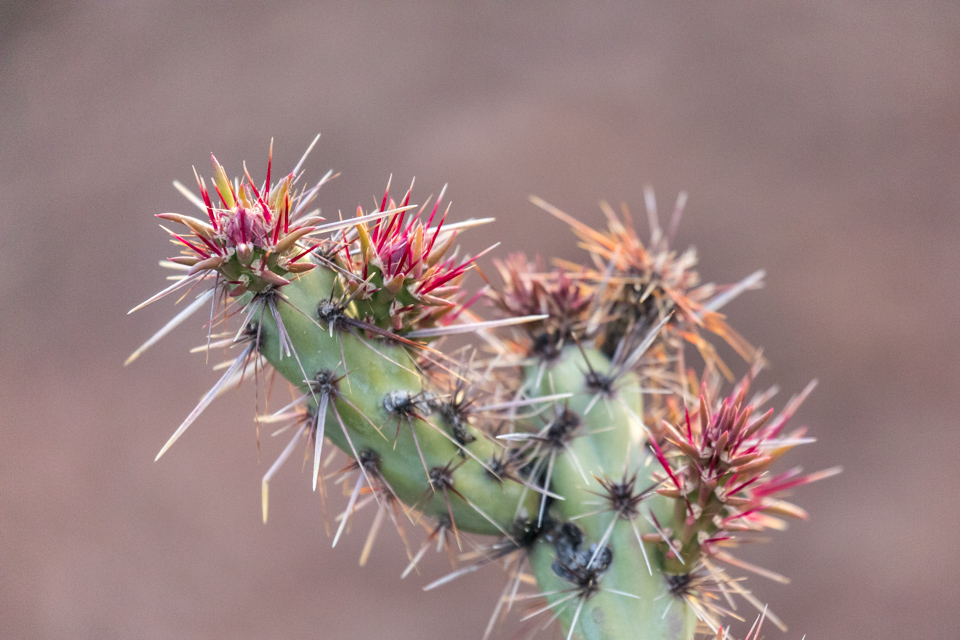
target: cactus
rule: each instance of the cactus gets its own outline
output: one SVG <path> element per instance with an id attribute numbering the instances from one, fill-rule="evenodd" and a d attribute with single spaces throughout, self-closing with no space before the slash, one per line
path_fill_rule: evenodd
<path id="1" fill-rule="evenodd" d="M 298 446 L 309 449 L 312 488 L 323 495 L 325 478 L 339 476 L 350 495 L 332 543 L 336 545 L 353 513 L 367 503 L 379 506 L 360 564 L 364 563 L 384 516 L 389 516 L 407 544 L 404 522 L 433 522 L 427 543 L 410 556 L 409 574 L 433 541 L 459 550 L 463 534 L 494 537 L 461 567 L 425 586 L 429 590 L 487 564 L 502 563 L 509 577 L 486 633 L 515 605 L 537 626 L 558 618 L 566 638 L 680 640 L 702 633 L 729 638 L 723 624 L 737 597 L 754 605 L 778 626 L 783 626 L 729 570 L 744 570 L 782 581 L 780 576 L 735 558 L 729 550 L 759 531 L 783 528 L 783 518 L 805 518 L 805 512 L 781 498 L 794 487 L 834 474 L 837 468 L 806 476 L 795 470 L 774 475 L 769 466 L 789 449 L 812 440 L 785 425 L 813 385 L 789 402 L 780 414 L 757 411 L 773 393 L 747 395 L 764 359 L 727 325 L 718 309 L 744 291 L 761 285 L 762 271 L 728 287 L 700 283 L 693 250 L 678 253 L 668 246 L 686 199 L 681 195 L 667 234 L 660 227 L 652 194 L 646 199 L 652 237 L 642 243 L 630 217 L 602 204 L 609 228 L 596 231 L 538 198 L 532 202 L 570 225 L 590 259 L 584 266 L 562 262 L 552 271 L 518 253 L 495 263 L 503 282 L 469 297 L 462 282 L 480 256 L 461 258 L 455 244 L 459 232 L 491 220 L 448 223 L 442 192 L 430 205 L 414 206 L 411 187 L 397 204 L 387 191 L 375 209 L 330 222 L 309 208 L 332 172 L 311 187 L 301 184 L 304 157 L 290 173 L 272 182 L 272 143 L 264 181 L 232 179 L 214 157 L 212 183 L 197 175 L 199 196 L 174 183 L 204 214 L 205 220 L 167 212 L 158 217 L 187 227 L 183 234 L 168 230 L 182 253 L 161 264 L 176 270 L 175 283 L 143 304 L 174 293 L 191 302 L 129 358 L 129 363 L 196 311 L 210 307 L 204 351 L 230 350 L 225 372 L 159 451 L 158 460 L 222 391 L 243 379 L 274 371 L 294 387 L 295 401 L 257 418 L 260 424 L 285 422 L 292 439 L 262 479 L 263 520 L 267 520 L 270 479 Z M 722 339 L 748 362 L 748 373 L 725 395 L 723 387 L 735 378 L 708 338 Z M 479 343 L 444 352 L 445 336 L 471 334 Z M 328 442 L 348 456 L 342 470 L 329 473 Z M 498 317 L 485 321 L 473 309 L 484 298 Z M 535 577 L 537 591 L 520 593 L 527 570 Z M 701 374 L 688 359 L 692 346 Z"/>

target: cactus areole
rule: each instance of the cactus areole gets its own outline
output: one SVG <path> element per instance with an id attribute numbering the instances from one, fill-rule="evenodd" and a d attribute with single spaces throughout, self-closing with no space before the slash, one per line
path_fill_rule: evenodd
<path id="1" fill-rule="evenodd" d="M 279 429 L 287 444 L 262 479 L 263 520 L 267 520 L 270 481 L 295 451 L 306 449 L 311 485 L 322 494 L 325 481 L 343 483 L 349 496 L 332 542 L 335 546 L 353 514 L 367 506 L 377 511 L 361 559 L 363 564 L 385 517 L 397 528 L 411 558 L 405 577 L 432 546 L 445 546 L 456 557 L 464 535 L 487 536 L 480 553 L 466 554 L 459 568 L 425 586 L 429 590 L 487 565 L 500 565 L 508 581 L 493 609 L 486 637 L 511 610 L 534 628 L 558 619 L 565 639 L 682 640 L 702 633 L 714 638 L 732 637 L 726 621 L 739 599 L 757 608 L 760 616 L 747 637 L 757 638 L 764 618 L 783 626 L 740 579 L 743 571 L 782 581 L 780 576 L 734 557 L 736 546 L 806 513 L 782 498 L 786 491 L 837 472 L 772 471 L 771 464 L 790 449 L 812 440 L 786 424 L 812 386 L 788 401 L 780 413 L 762 407 L 773 393 L 747 394 L 764 361 L 725 321 L 719 308 L 763 281 L 759 271 L 727 287 L 700 282 L 693 250 L 679 252 L 669 247 L 686 195 L 680 197 L 667 232 L 660 226 L 652 193 L 646 195 L 650 237 L 642 241 L 629 214 L 602 203 L 607 229 L 594 229 L 537 198 L 532 203 L 568 224 L 587 253 L 583 265 L 557 261 L 552 269 L 519 253 L 493 262 L 501 281 L 471 295 L 462 283 L 479 256 L 465 257 L 457 246 L 458 233 L 491 219 L 449 222 L 442 195 L 421 205 L 409 189 L 397 203 L 387 190 L 376 209 L 328 220 L 311 207 L 331 173 L 308 185 L 300 172 L 307 154 L 291 173 L 273 180 L 272 147 L 264 179 L 232 178 L 214 157 L 211 181 L 197 175 L 198 194 L 176 185 L 202 213 L 199 217 L 162 213 L 180 253 L 161 264 L 174 270 L 174 283 L 143 304 L 171 295 L 185 308 L 130 357 L 130 362 L 196 311 L 207 320 L 204 352 L 227 355 L 220 378 L 160 450 L 162 456 L 216 397 L 236 383 L 274 370 L 292 386 L 294 399 L 255 418 Z M 739 380 L 715 352 L 716 341 L 727 342 L 747 363 Z M 475 343 L 444 351 L 444 337 L 469 333 Z M 405 531 L 419 524 L 429 532 L 422 545 Z"/>

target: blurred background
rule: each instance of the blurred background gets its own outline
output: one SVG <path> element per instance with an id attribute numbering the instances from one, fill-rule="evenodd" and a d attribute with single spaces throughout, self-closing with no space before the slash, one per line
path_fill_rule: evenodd
<path id="1" fill-rule="evenodd" d="M 371 513 L 332 551 L 317 498 L 292 464 L 273 483 L 270 524 L 261 525 L 259 482 L 283 444 L 263 437 L 258 458 L 250 387 L 214 404 L 159 463 L 153 456 L 217 375 L 187 348 L 202 341 L 201 321 L 189 324 L 125 370 L 123 359 L 173 313 L 167 300 L 128 317 L 126 311 L 164 285 L 157 260 L 171 251 L 153 213 L 191 210 L 170 181 L 192 181 L 191 164 L 206 174 L 211 150 L 234 172 L 245 159 L 254 175 L 263 175 L 270 138 L 275 137 L 275 170 L 289 171 L 318 130 L 324 135 L 306 167 L 315 178 L 331 167 L 343 174 L 320 195 L 326 214 L 371 204 L 391 173 L 401 190 L 415 175 L 421 199 L 448 181 L 454 219 L 495 215 L 499 222 L 462 237 L 471 252 L 502 240 L 500 250 L 580 258 L 569 231 L 526 201 L 534 193 L 591 223 L 599 222 L 598 198 L 625 203 L 642 214 L 642 187 L 653 184 L 667 212 L 681 188 L 691 193 L 677 243 L 697 245 L 705 278 L 728 283 L 764 266 L 769 286 L 730 305 L 731 322 L 773 361 L 762 382 L 781 384 L 780 403 L 815 376 L 821 383 L 797 416 L 820 439 L 793 458 L 810 471 L 843 463 L 844 475 L 800 490 L 795 500 L 814 515 L 747 557 L 794 579 L 788 587 L 751 578 L 748 584 L 792 627 L 786 636 L 769 626 L 768 638 L 958 637 L 953 610 L 960 595 L 958 433 L 960 278 L 960 7 L 955 3 L 765 3 L 740 6 L 679 3 L 485 3 L 455 8 L 454 3 L 0 2 L 0 638 L 478 638 L 503 580 L 493 567 L 427 594 L 420 588 L 448 566 L 432 552 L 421 576 L 399 581 L 405 560 L 395 534 L 385 530 L 367 568 L 356 566 Z"/>

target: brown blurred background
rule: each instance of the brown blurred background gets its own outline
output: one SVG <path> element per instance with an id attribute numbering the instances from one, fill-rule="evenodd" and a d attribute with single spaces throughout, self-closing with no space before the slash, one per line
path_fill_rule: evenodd
<path id="1" fill-rule="evenodd" d="M 725 283 L 765 266 L 769 285 L 730 306 L 731 321 L 775 363 L 763 381 L 780 383 L 784 397 L 817 376 L 821 384 L 798 415 L 820 439 L 794 458 L 810 470 L 844 464 L 844 475 L 798 492 L 797 501 L 814 514 L 748 557 L 794 578 L 788 587 L 751 579 L 752 586 L 791 626 L 789 638 L 959 638 L 954 610 L 960 594 L 958 432 L 960 273 L 960 7 L 955 3 L 752 3 L 750 7 L 680 3 L 522 4 L 485 2 L 464 10 L 450 3 L 116 2 L 0 3 L 0 638 L 479 638 L 501 583 L 496 569 L 473 575 L 431 594 L 419 588 L 446 568 L 432 553 L 422 577 L 398 578 L 405 563 L 394 533 L 387 531 L 366 569 L 356 565 L 368 521 L 334 551 L 322 530 L 319 502 L 293 464 L 274 483 L 270 525 L 260 524 L 259 479 L 282 445 L 265 438 L 259 462 L 249 389 L 214 405 L 159 464 L 155 453 L 216 376 L 186 349 L 202 340 L 198 320 L 124 370 L 122 360 L 173 312 L 167 300 L 129 317 L 125 312 L 164 284 L 156 261 L 170 251 L 152 213 L 191 210 L 169 183 L 190 180 L 192 163 L 206 173 L 211 150 L 235 172 L 244 158 L 259 176 L 273 135 L 278 171 L 289 170 L 317 130 L 324 135 L 307 168 L 316 178 L 330 166 L 344 172 L 320 197 L 327 213 L 371 203 L 391 172 L 402 186 L 415 174 L 422 197 L 449 181 L 455 217 L 495 215 L 499 223 L 463 237 L 471 251 L 501 239 L 502 248 L 578 258 L 569 231 L 526 202 L 532 192 L 592 223 L 601 197 L 642 209 L 642 186 L 653 184 L 666 211 L 681 188 L 692 194 L 678 242 L 698 245 L 705 276 Z"/>

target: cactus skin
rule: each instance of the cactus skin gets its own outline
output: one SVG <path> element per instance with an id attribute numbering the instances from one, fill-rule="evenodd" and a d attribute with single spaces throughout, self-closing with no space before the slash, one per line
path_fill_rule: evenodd
<path id="1" fill-rule="evenodd" d="M 297 191 L 298 169 L 272 184 L 270 163 L 262 186 L 230 179 L 214 158 L 215 204 L 199 176 L 200 203 L 210 222 L 170 213 L 159 217 L 186 225 L 191 234 L 174 236 L 186 251 L 169 261 L 187 272 L 180 281 L 146 302 L 207 283 L 214 284 L 130 357 L 131 361 L 205 303 L 238 307 L 243 323 L 235 339 L 245 350 L 159 452 L 161 456 L 227 384 L 264 361 L 300 393 L 297 435 L 264 478 L 264 521 L 267 516 L 267 481 L 304 434 L 314 453 L 314 487 L 321 474 L 321 445 L 327 439 L 354 460 L 359 479 L 341 525 L 346 523 L 363 480 L 379 501 L 398 500 L 440 523 L 436 529 L 498 537 L 475 567 L 519 552 L 510 580 L 516 585 L 525 559 L 547 604 L 538 612 L 558 618 L 567 640 L 691 640 L 698 631 L 729 638 L 719 621 L 726 612 L 713 593 L 718 587 L 764 607 L 717 563 L 770 575 L 731 556 L 727 550 L 741 536 L 783 526 L 778 517 L 806 517 L 803 511 L 779 498 L 786 490 L 836 473 L 770 475 L 769 464 L 803 440 L 803 429 L 784 435 L 783 427 L 810 388 L 789 403 L 780 416 L 755 416 L 743 398 L 762 360 L 726 323 L 716 309 L 761 280 L 761 271 L 726 289 L 699 283 L 693 252 L 678 254 L 669 248 L 652 209 L 650 246 L 641 243 L 628 216 L 621 220 L 604 204 L 609 230 L 596 231 L 540 200 L 533 202 L 571 225 L 598 268 L 562 268 L 550 275 L 518 255 L 496 265 L 504 280 L 503 290 L 489 294 L 504 317 L 494 325 L 515 325 L 508 340 L 486 336 L 491 323 L 473 322 L 460 283 L 474 261 L 448 257 L 455 237 L 438 214 L 442 192 L 425 224 L 411 210 L 409 190 L 398 207 L 386 193 L 377 211 L 326 225 L 305 210 L 329 175 L 312 188 Z M 429 340 L 464 329 L 484 333 L 496 357 L 486 363 L 440 355 Z M 731 396 L 721 397 L 719 373 L 732 376 L 702 333 L 720 336 L 754 366 Z M 707 364 L 700 380 L 684 363 L 684 343 L 693 344 Z"/>

